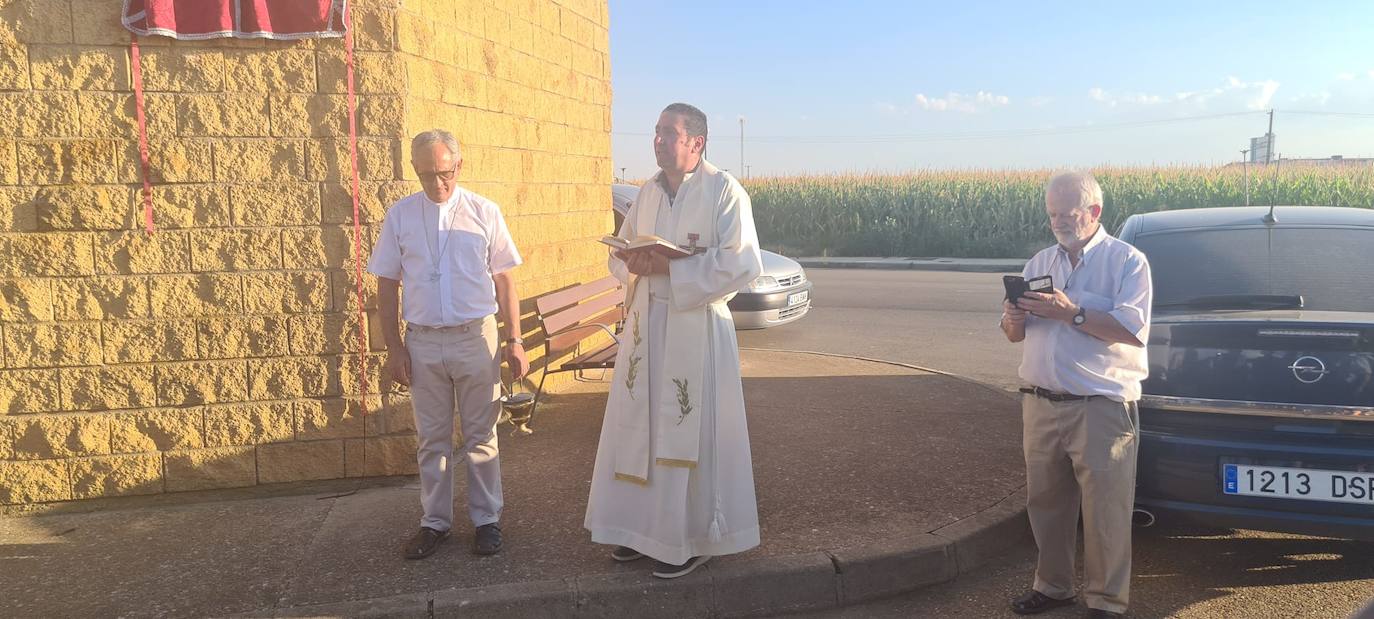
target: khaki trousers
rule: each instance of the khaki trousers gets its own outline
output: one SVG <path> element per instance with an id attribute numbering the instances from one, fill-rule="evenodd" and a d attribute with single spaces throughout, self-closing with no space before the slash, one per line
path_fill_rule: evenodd
<path id="1" fill-rule="evenodd" d="M 454 507 L 454 476 L 453 469 L 455 412 L 461 423 L 462 447 L 461 456 L 466 462 L 468 512 L 474 527 L 499 521 L 503 503 L 498 446 L 495 427 L 499 417 L 500 378 L 496 320 L 493 315 L 457 326 L 437 328 L 414 326 L 407 327 L 406 344 L 411 362 L 411 388 L 418 442 L 417 455 L 424 515 L 420 525 L 443 531 L 452 529 Z"/>
<path id="2" fill-rule="evenodd" d="M 1030 394 L 1023 395 L 1024 450 L 1027 470 L 1028 515 L 1039 552 L 1033 589 L 1050 597 L 1064 599 L 1074 595 L 1077 525 L 1081 509 L 1084 533 L 1085 601 L 1089 607 L 1115 612 L 1124 612 L 1128 604 L 1131 557 L 1131 517 L 1133 509 L 1139 422 L 1136 403 L 1120 403 L 1100 396 L 1080 401 L 1055 402 Z"/>

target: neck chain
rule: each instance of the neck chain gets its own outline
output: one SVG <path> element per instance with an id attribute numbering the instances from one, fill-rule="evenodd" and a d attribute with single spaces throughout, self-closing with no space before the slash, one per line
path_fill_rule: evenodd
<path id="1" fill-rule="evenodd" d="M 437 256 L 435 254 L 434 247 L 429 238 L 427 219 L 427 210 L 422 206 L 422 220 L 425 243 L 431 259 L 431 269 L 428 279 L 436 283 L 440 278 L 440 264 L 446 253 L 448 245 L 452 235 L 445 236 Z M 436 227 L 435 232 L 436 238 L 442 230 L 439 225 L 441 222 L 440 215 L 442 207 L 436 203 Z M 448 218 L 448 229 L 452 228 L 455 217 L 459 209 L 455 201 Z"/>

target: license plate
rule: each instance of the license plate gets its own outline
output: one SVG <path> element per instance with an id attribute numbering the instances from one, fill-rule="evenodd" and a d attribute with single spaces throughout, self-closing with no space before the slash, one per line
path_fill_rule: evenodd
<path id="1" fill-rule="evenodd" d="M 787 306 L 790 307 L 807 301 L 809 297 L 809 291 L 802 291 L 788 295 L 787 300 Z"/>
<path id="2" fill-rule="evenodd" d="M 1374 505 L 1374 472 L 1355 472 L 1283 467 L 1224 464 L 1223 469 L 1223 493 L 1233 495 L 1262 496 L 1289 499 L 1352 503 Z"/>

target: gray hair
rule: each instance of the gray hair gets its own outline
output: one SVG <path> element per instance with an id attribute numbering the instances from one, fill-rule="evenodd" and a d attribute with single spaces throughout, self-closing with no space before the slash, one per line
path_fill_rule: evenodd
<path id="1" fill-rule="evenodd" d="M 1076 195 L 1079 200 L 1078 208 L 1085 209 L 1094 204 L 1101 206 L 1103 202 L 1103 193 L 1101 187 L 1092 174 L 1082 171 L 1067 170 L 1054 173 L 1045 186 L 1045 194 L 1068 195 Z"/>
<path id="2" fill-rule="evenodd" d="M 461 155 L 458 142 L 454 136 L 449 132 L 445 130 L 436 128 L 419 133 L 412 139 L 411 146 L 411 153 L 413 158 L 415 153 L 426 147 L 436 144 L 442 144 L 448 148 L 456 160 L 461 160 Z"/>
<path id="3" fill-rule="evenodd" d="M 701 110 L 689 104 L 683 103 L 673 103 L 666 107 L 662 112 L 676 114 L 682 116 L 687 136 L 692 137 L 701 136 L 706 138 L 708 131 L 707 117 Z"/>

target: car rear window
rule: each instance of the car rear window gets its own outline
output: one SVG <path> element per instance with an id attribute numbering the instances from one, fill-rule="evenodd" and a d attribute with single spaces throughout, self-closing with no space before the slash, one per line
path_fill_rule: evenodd
<path id="1" fill-rule="evenodd" d="M 1305 309 L 1336 311 L 1374 312 L 1374 229 L 1359 229 L 1304 227 L 1278 227 L 1273 229 L 1257 228 L 1170 231 L 1137 236 L 1134 244 L 1147 255 L 1151 265 L 1155 305 L 1179 303 L 1200 297 L 1222 295 L 1303 295 Z"/>

